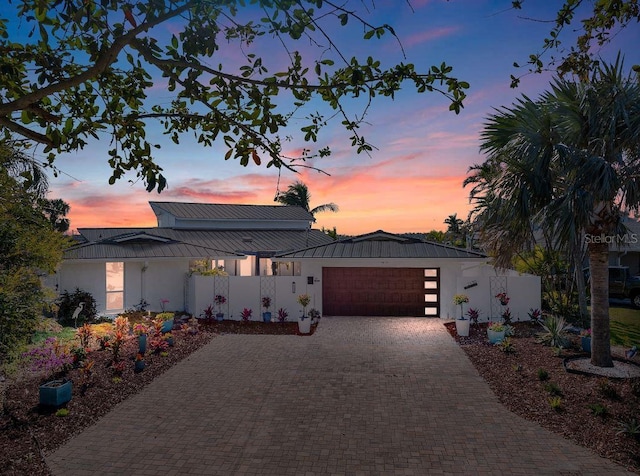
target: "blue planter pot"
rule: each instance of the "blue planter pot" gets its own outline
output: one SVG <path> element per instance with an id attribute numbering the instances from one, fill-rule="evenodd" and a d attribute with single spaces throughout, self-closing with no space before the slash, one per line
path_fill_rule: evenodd
<path id="1" fill-rule="evenodd" d="M 487 329 L 487 333 L 488 337 L 490 343 L 495 344 L 499 343 L 503 341 L 505 337 L 505 331 L 502 331 L 498 332 Z"/>
<path id="2" fill-rule="evenodd" d="M 217 313 L 216 316 L 216 320 L 220 322 L 224 320 L 224 313 Z"/>
<path id="3" fill-rule="evenodd" d="M 161 332 L 165 333 L 170 332 L 172 331 L 174 323 L 174 321 L 175 320 L 171 319 L 164 322 L 162 327 Z"/>
<path id="4" fill-rule="evenodd" d="M 591 337 L 588 337 L 585 336 L 581 337 L 581 346 L 583 351 L 590 354 L 591 352 Z"/>
<path id="5" fill-rule="evenodd" d="M 267 311 L 268 312 L 263 312 L 262 317 L 263 315 L 263 321 L 266 322 L 271 322 L 272 313 Z"/>
<path id="6" fill-rule="evenodd" d="M 71 400 L 72 394 L 72 380 L 65 381 L 63 380 L 54 380 L 45 383 L 39 387 L 39 397 L 40 405 L 55 407 L 61 406 Z"/>
<path id="7" fill-rule="evenodd" d="M 143 371 L 145 367 L 145 361 L 143 360 L 138 360 L 140 361 L 135 361 L 134 367 L 134 371 L 135 373 L 139 373 Z"/>
<path id="8" fill-rule="evenodd" d="M 139 349 L 139 353 L 141 354 L 145 354 L 147 346 L 147 336 L 148 335 L 145 334 L 138 336 Z"/>

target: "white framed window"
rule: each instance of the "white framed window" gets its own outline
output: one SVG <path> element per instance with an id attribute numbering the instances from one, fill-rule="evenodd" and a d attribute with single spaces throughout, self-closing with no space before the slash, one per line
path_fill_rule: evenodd
<path id="1" fill-rule="evenodd" d="M 106 311 L 119 311 L 124 309 L 124 262 L 107 262 L 105 267 L 106 275 Z"/>

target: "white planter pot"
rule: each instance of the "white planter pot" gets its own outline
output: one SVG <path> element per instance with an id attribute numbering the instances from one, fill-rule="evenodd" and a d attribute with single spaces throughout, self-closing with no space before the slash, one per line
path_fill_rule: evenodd
<path id="1" fill-rule="evenodd" d="M 458 319 L 455 321 L 456 325 L 456 331 L 459 336 L 463 336 L 464 337 L 469 336 L 470 325 L 470 321 L 469 319 L 461 320 L 463 319 Z"/>
<path id="2" fill-rule="evenodd" d="M 307 317 L 303 319 L 298 318 L 298 322 L 299 332 L 302 334 L 306 334 L 310 333 L 311 329 L 311 318 Z"/>

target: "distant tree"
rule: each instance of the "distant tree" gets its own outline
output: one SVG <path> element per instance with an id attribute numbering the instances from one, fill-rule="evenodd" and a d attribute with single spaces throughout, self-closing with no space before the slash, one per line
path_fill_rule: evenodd
<path id="1" fill-rule="evenodd" d="M 438 230 L 431 230 L 431 231 L 425 234 L 425 239 L 429 241 L 440 243 L 444 243 L 446 240 L 445 232 Z"/>
<path id="2" fill-rule="evenodd" d="M 461 227 L 465 221 L 457 217 L 457 213 L 453 213 L 455 214 L 451 215 L 444 220 L 444 224 L 448 225 L 447 233 L 451 235 L 456 236 L 460 235 L 461 231 Z"/>
<path id="3" fill-rule="evenodd" d="M 322 232 L 333 238 L 333 239 L 337 241 L 339 238 L 336 227 L 334 225 L 333 229 L 325 229 L 323 226 L 322 231 Z"/>
<path id="4" fill-rule="evenodd" d="M 332 203 L 323 204 L 310 209 L 310 200 L 311 196 L 306 185 L 302 181 L 297 181 L 290 185 L 289 185 L 286 192 L 280 194 L 276 197 L 276 201 L 288 206 L 298 206 L 303 208 L 315 216 L 316 213 L 325 212 L 325 211 L 338 212 L 339 208 L 336 204 Z"/>
<path id="5" fill-rule="evenodd" d="M 49 221 L 55 230 L 63 233 L 69 230 L 70 222 L 65 216 L 69 213 L 70 209 L 69 205 L 61 199 L 42 199 L 40 202 L 40 206 L 45 216 Z"/>

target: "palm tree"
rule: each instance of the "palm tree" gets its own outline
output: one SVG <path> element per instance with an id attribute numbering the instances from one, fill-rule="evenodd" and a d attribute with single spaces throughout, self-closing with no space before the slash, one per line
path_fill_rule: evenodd
<path id="1" fill-rule="evenodd" d="M 0 145 L 0 168 L 6 169 L 9 176 L 17 180 L 27 192 L 32 193 L 39 198 L 44 198 L 48 190 L 49 184 L 46 174 L 41 163 L 23 153 L 18 145 L 11 142 L 5 142 Z"/>
<path id="2" fill-rule="evenodd" d="M 614 64 L 598 66 L 589 82 L 580 83 L 557 78 L 537 102 L 524 96 L 510 108 L 501 108 L 489 117 L 482 134 L 481 150 L 489 156 L 483 167 L 474 167 L 476 173 L 466 182 L 474 184 L 470 197 L 475 203 L 474 213 L 481 224 L 482 239 L 499 266 L 507 266 L 514 254 L 534 242 L 534 231 L 544 233 L 551 237 L 554 248 L 570 251 L 579 243 L 585 243 L 591 276 L 591 294 L 592 364 L 602 367 L 611 367 L 608 289 L 608 270 L 609 242 L 626 231 L 621 221 L 621 210 L 637 212 L 640 207 L 640 90 L 637 80 L 623 74 L 623 66 L 619 58 Z"/>
<path id="3" fill-rule="evenodd" d="M 444 224 L 448 225 L 447 233 L 452 234 L 454 237 L 460 235 L 461 231 L 461 227 L 465 222 L 461 219 L 457 218 L 457 213 L 452 214 L 448 218 L 444 220 Z"/>
<path id="4" fill-rule="evenodd" d="M 328 211 L 337 212 L 339 209 L 337 205 L 333 203 L 323 204 L 310 209 L 310 199 L 311 197 L 307 187 L 302 181 L 297 181 L 290 185 L 289 184 L 287 191 L 276 196 L 276 201 L 288 206 L 298 206 L 303 208 L 315 216 L 316 213 Z"/>

